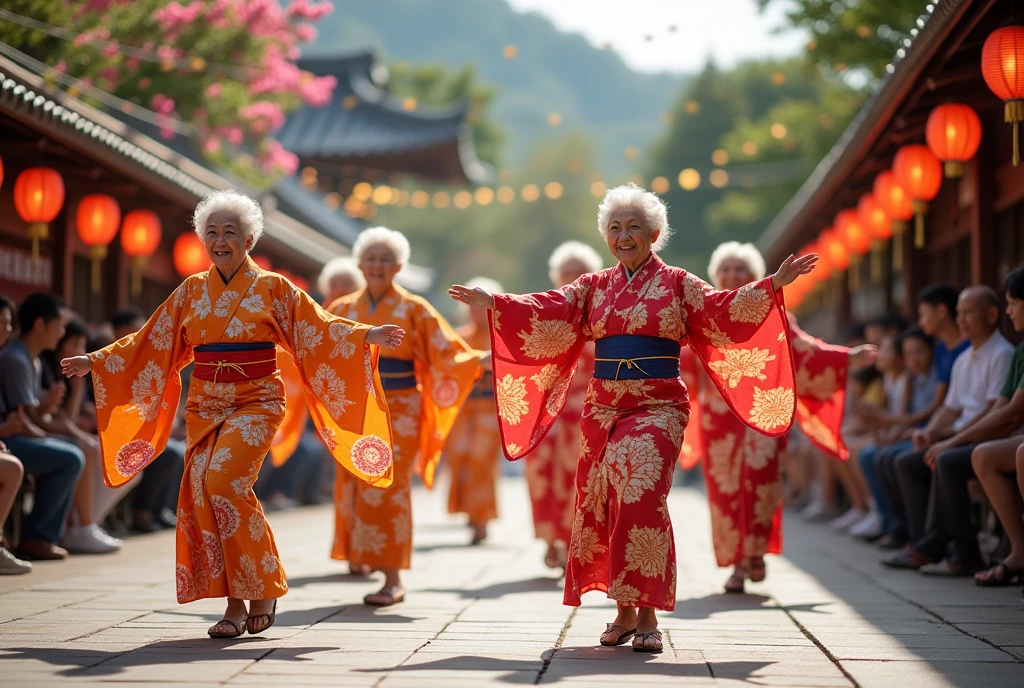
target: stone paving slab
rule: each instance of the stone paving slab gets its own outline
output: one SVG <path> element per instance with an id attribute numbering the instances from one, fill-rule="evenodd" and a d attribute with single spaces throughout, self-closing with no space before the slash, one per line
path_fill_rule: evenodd
<path id="1" fill-rule="evenodd" d="M 376 687 L 516 685 L 732 687 L 751 686 L 986 688 L 1024 685 L 1024 606 L 1019 589 L 980 589 L 963 580 L 934 579 L 881 567 L 875 549 L 787 516 L 785 557 L 770 557 L 768 581 L 750 586 L 746 595 L 726 595 L 720 589 L 727 574 L 713 566 L 705 497 L 695 489 L 674 489 L 669 502 L 677 528 L 679 597 L 675 611 L 659 616 L 667 648 L 661 656 L 633 653 L 630 647 L 604 648 L 596 643 L 602 629 L 614 616 L 614 604 L 599 596 L 588 596 L 579 610 L 561 606 L 561 581 L 541 564 L 543 546 L 531 539 L 525 486 L 520 479 L 507 479 L 502 487 L 502 516 L 484 547 L 467 547 L 468 531 L 460 521 L 444 514 L 446 490 L 415 491 L 416 546 L 407 602 L 383 610 L 362 606 L 361 597 L 380 586 L 379 578 L 350 578 L 342 565 L 327 559 L 333 521 L 329 507 L 309 508 L 269 515 L 289 575 L 291 590 L 282 601 L 276 625 L 260 636 L 213 642 L 204 630 L 222 616 L 223 602 L 211 599 L 179 607 L 173 596 L 173 535 L 167 532 L 131 539 L 120 554 L 39 564 L 31 575 L 0 580 L 0 684 L 14 686 L 73 685 L 102 683 L 203 686 L 359 686 Z"/>

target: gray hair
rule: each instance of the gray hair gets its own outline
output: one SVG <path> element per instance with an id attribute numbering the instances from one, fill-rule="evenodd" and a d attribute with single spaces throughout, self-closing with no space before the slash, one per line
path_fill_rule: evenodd
<path id="1" fill-rule="evenodd" d="M 371 246 L 384 245 L 390 249 L 394 255 L 396 262 L 400 265 L 406 265 L 410 259 L 411 249 L 409 242 L 402 233 L 382 226 L 368 228 L 362 231 L 352 246 L 352 256 L 357 264 L 361 263 L 364 254 Z"/>
<path id="2" fill-rule="evenodd" d="M 632 208 L 640 212 L 651 230 L 660 230 L 660 235 L 652 246 L 652 250 L 658 251 L 666 246 L 673 232 L 668 223 L 667 207 L 657 195 L 631 183 L 612 188 L 607 191 L 598 209 L 598 229 L 602 236 L 607 237 L 611 213 L 623 208 Z"/>
<path id="3" fill-rule="evenodd" d="M 764 260 L 757 248 L 751 243 L 743 243 L 731 241 L 719 245 L 712 254 L 708 266 L 708 276 L 713 285 L 717 288 L 721 288 L 717 276 L 719 270 L 723 262 L 728 259 L 737 259 L 745 264 L 754 281 L 758 281 L 764 278 L 766 274 L 766 268 Z"/>
<path id="4" fill-rule="evenodd" d="M 466 283 L 466 286 L 471 289 L 480 288 L 491 294 L 497 294 L 504 293 L 504 290 L 501 284 L 492 278 L 484 277 L 475 277 Z"/>
<path id="5" fill-rule="evenodd" d="M 351 278 L 356 285 L 361 286 L 365 284 L 365 280 L 354 259 L 349 256 L 341 256 L 333 259 L 324 265 L 317 279 L 317 285 L 319 292 L 323 295 L 327 295 L 330 291 L 330 283 L 336 276 L 345 275 Z"/>
<path id="6" fill-rule="evenodd" d="M 556 277 L 565 265 L 573 261 L 577 261 L 583 265 L 588 273 L 600 271 L 603 267 L 603 261 L 595 249 L 589 245 L 575 240 L 565 242 L 556 247 L 549 259 L 549 272 L 552 282 L 557 282 Z"/>
<path id="7" fill-rule="evenodd" d="M 264 227 L 264 219 L 261 207 L 255 200 L 243 192 L 235 190 L 224 190 L 213 192 L 199 203 L 195 210 L 193 218 L 194 230 L 200 239 L 204 239 L 206 227 L 210 215 L 216 212 L 228 213 L 237 217 L 239 227 L 247 238 L 251 238 L 250 250 L 254 247 L 263 233 Z"/>

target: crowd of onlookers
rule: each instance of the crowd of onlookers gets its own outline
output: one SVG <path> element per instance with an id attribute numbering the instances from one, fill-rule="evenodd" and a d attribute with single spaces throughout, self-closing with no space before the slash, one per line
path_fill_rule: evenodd
<path id="1" fill-rule="evenodd" d="M 167 448 L 135 479 L 115 490 L 105 486 L 90 377 L 65 379 L 60 370 L 60 360 L 102 347 L 141 328 L 147 316 L 135 309 L 116 312 L 109 322 L 88 326 L 54 294 L 30 294 L 19 305 L 0 295 L 0 524 L 5 526 L 0 548 L 0 575 L 30 572 L 32 560 L 60 560 L 71 554 L 101 554 L 119 551 L 126 533 L 152 533 L 175 525 L 178 491 L 185 468 L 184 402 L 180 406 Z M 268 510 L 329 500 L 333 462 L 313 429 L 305 435 L 289 460 L 279 468 L 265 460 L 255 490 Z M 191 368 L 183 370 L 184 396 Z"/>
<path id="2" fill-rule="evenodd" d="M 1008 275 L 1003 296 L 987 286 L 973 286 L 961 291 L 944 284 L 929 286 L 918 297 L 918 323 L 909 327 L 897 316 L 881 318 L 849 332 L 843 344 L 871 343 L 879 349 L 874 366 L 849 372 L 843 436 L 851 457 L 845 462 L 814 451 L 806 438 L 793 437 L 787 467 L 787 501 L 809 520 L 829 522 L 831 528 L 879 545 L 882 565 L 938 576 L 972 577 L 979 586 L 1020 584 L 1024 567 L 1024 525 L 1021 508 L 1024 479 L 1024 342 L 1015 347 L 999 329 L 1002 312 L 1008 316 L 1005 330 L 1018 341 L 1024 331 L 1024 267 Z"/>

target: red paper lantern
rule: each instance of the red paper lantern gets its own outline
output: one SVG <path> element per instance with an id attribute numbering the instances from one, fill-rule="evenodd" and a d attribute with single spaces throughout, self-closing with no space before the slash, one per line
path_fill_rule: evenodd
<path id="1" fill-rule="evenodd" d="M 1004 121 L 1013 125 L 1013 152 L 1012 161 L 1014 166 L 1019 165 L 1019 123 L 1024 120 L 1024 26 L 1009 26 L 995 30 L 989 35 L 984 44 L 982 52 L 981 67 L 985 82 L 997 97 L 1005 103 L 1004 114 Z"/>
<path id="2" fill-rule="evenodd" d="M 59 213 L 63 206 L 65 194 L 64 184 L 61 175 L 54 169 L 43 167 L 25 169 L 17 178 L 14 189 L 15 208 L 22 220 L 28 224 L 28 233 L 33 242 L 32 249 L 33 260 L 38 260 L 39 242 L 48 238 L 48 225 Z"/>
<path id="3" fill-rule="evenodd" d="M 101 291 L 100 263 L 107 256 L 107 247 L 116 235 L 121 219 L 121 210 L 116 200 L 107 194 L 91 194 L 83 197 L 79 203 L 76 214 L 76 229 L 79 237 L 88 250 L 91 261 L 91 291 L 95 294 Z"/>
<path id="4" fill-rule="evenodd" d="M 251 256 L 254 263 L 262 269 L 264 270 L 271 271 L 272 269 L 272 264 L 268 257 L 262 256 Z"/>
<path id="5" fill-rule="evenodd" d="M 876 199 L 891 219 L 891 228 L 894 236 L 893 247 L 893 268 L 902 269 L 903 236 L 907 228 L 906 221 L 914 216 L 911 197 L 904 188 L 900 185 L 891 171 L 885 170 L 874 180 L 873 191 Z"/>
<path id="6" fill-rule="evenodd" d="M 141 293 L 143 271 L 147 260 L 159 247 L 162 231 L 160 219 L 154 212 L 146 210 L 134 210 L 127 213 L 124 218 L 121 231 L 121 242 L 124 253 L 132 258 L 131 291 L 134 296 Z"/>
<path id="7" fill-rule="evenodd" d="M 877 280 L 881 279 L 881 258 L 886 242 L 892 235 L 892 221 L 882 205 L 873 194 L 865 194 L 858 203 L 857 212 L 860 220 L 871 240 L 871 271 L 872 279 Z"/>
<path id="8" fill-rule="evenodd" d="M 846 209 L 837 214 L 833 224 L 838 238 L 848 250 L 852 260 L 856 260 L 870 249 L 870 242 L 871 238 L 862 222 L 856 210 Z"/>
<path id="9" fill-rule="evenodd" d="M 942 182 L 942 167 L 940 161 L 928 147 L 920 144 L 913 144 L 902 147 L 894 157 L 893 170 L 898 182 L 910 195 L 916 219 L 915 240 L 915 247 L 919 249 L 924 247 L 925 240 L 924 231 L 924 215 L 928 209 L 928 204 L 939 192 Z"/>
<path id="10" fill-rule="evenodd" d="M 833 269 L 833 272 L 840 272 L 845 270 L 849 267 L 850 261 L 849 254 L 845 245 L 839 238 L 835 229 L 829 227 L 819 235 L 819 245 L 822 249 L 822 254 L 826 257 Z"/>
<path id="11" fill-rule="evenodd" d="M 950 103 L 936 107 L 929 116 L 926 127 L 926 138 L 929 149 L 945 164 L 945 177 L 950 178 L 961 178 L 964 173 L 964 164 L 975 156 L 981 142 L 982 128 L 979 117 L 971 107 L 958 103 Z"/>
<path id="12" fill-rule="evenodd" d="M 207 270 L 212 264 L 204 244 L 195 233 L 188 231 L 179 235 L 174 242 L 173 251 L 173 262 L 176 270 L 182 278 Z"/>

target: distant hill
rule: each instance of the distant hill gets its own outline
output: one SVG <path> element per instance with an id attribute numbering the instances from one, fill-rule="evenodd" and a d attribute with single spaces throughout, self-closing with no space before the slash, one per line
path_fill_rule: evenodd
<path id="1" fill-rule="evenodd" d="M 617 54 L 590 45 L 581 35 L 563 33 L 540 14 L 518 14 L 503 0 L 346 0 L 336 3 L 336 11 L 317 23 L 319 34 L 315 43 L 305 49 L 305 55 L 337 54 L 360 48 L 374 48 L 388 61 L 437 62 L 452 66 L 473 65 L 481 79 L 500 88 L 492 110 L 495 118 L 505 127 L 509 138 L 504 158 L 512 166 L 522 162 L 530 148 L 553 133 L 579 129 L 593 138 L 598 148 L 602 172 L 613 174 L 635 171 L 623 155 L 629 145 L 642 149 L 664 126 L 660 113 L 667 111 L 688 78 L 669 74 L 638 73 L 628 68 Z M 562 116 L 560 129 L 552 129 L 546 121 L 552 111 Z M 517 56 L 513 59 L 504 58 L 503 49 L 508 45 L 516 46 Z"/>

